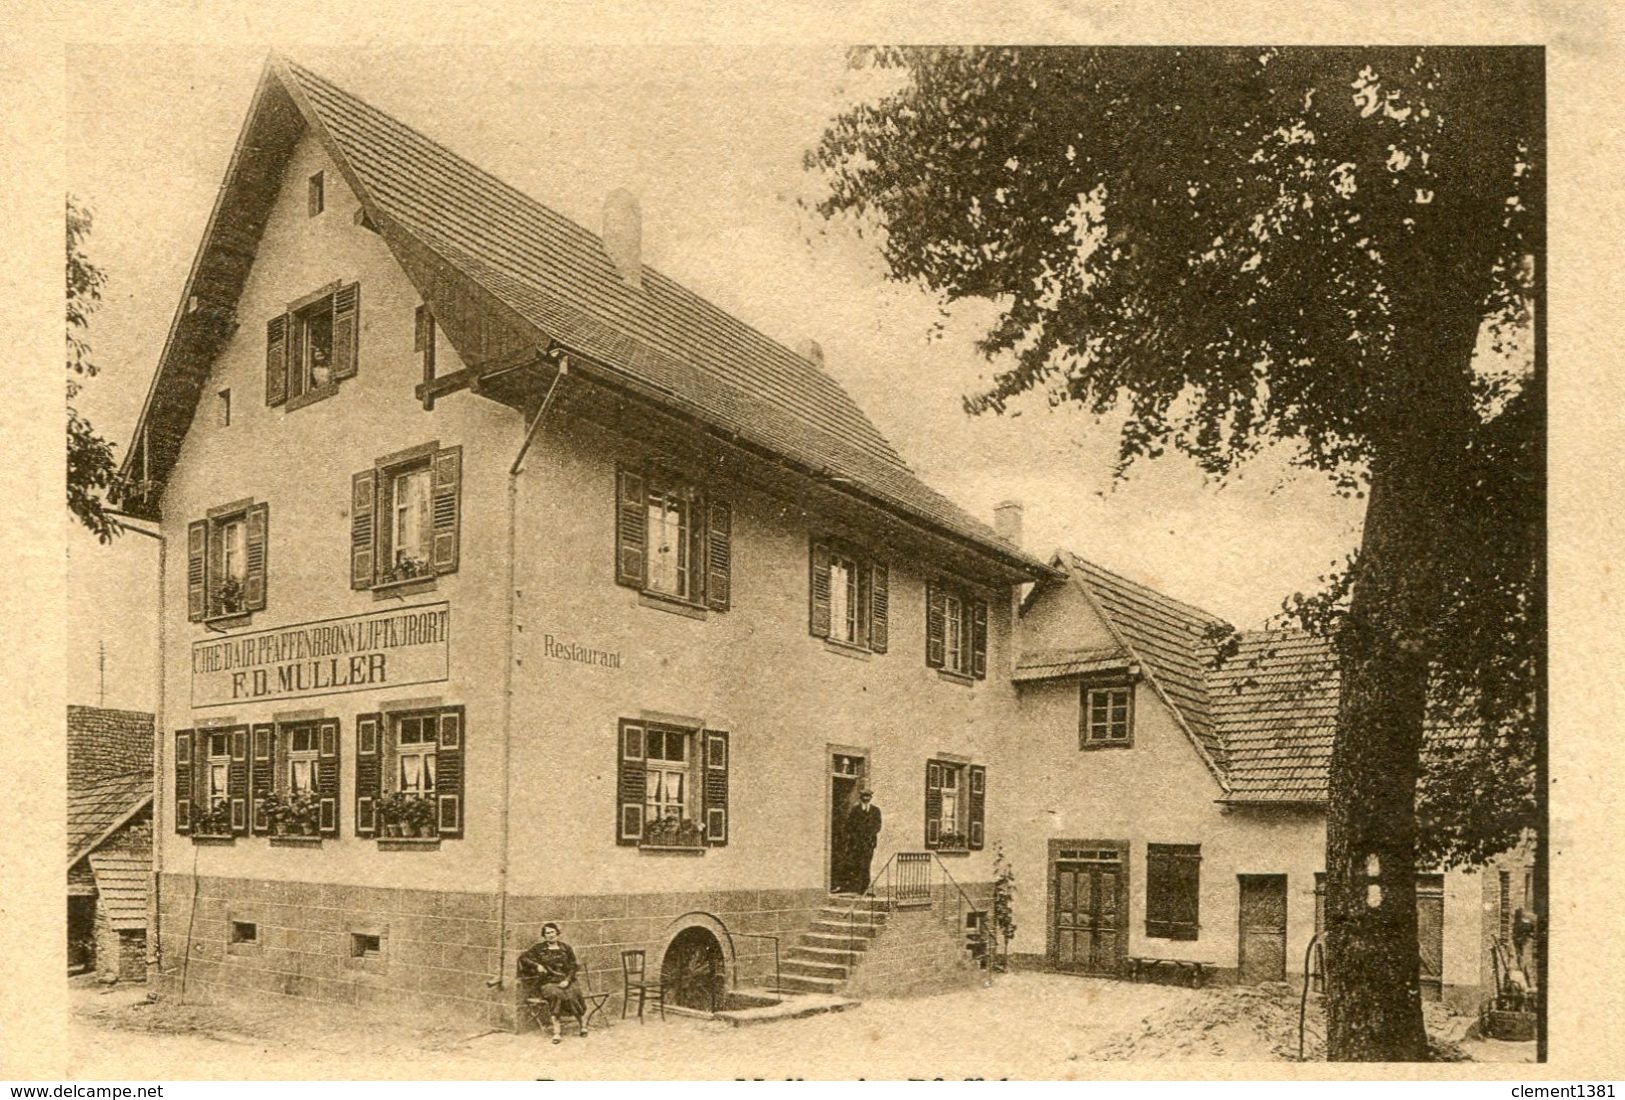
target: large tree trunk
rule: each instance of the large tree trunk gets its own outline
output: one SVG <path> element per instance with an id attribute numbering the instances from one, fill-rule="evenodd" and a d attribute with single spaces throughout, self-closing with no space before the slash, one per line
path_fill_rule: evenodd
<path id="1" fill-rule="evenodd" d="M 1402 391 L 1393 398 L 1391 428 L 1375 442 L 1368 505 L 1348 612 L 1339 631 L 1340 705 L 1330 764 L 1326 866 L 1327 1056 L 1335 1061 L 1413 1061 L 1426 1059 L 1428 1050 L 1421 1008 L 1415 888 L 1416 806 L 1429 673 L 1430 633 L 1439 616 L 1441 578 L 1436 567 L 1463 471 L 1468 424 L 1473 416 L 1470 385 L 1472 356 L 1478 329 L 1477 301 L 1469 294 L 1447 301 L 1440 295 L 1427 337 L 1414 343 Z"/>

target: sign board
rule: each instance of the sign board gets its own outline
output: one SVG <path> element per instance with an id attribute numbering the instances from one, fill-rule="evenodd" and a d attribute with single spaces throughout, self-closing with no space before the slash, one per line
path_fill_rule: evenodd
<path id="1" fill-rule="evenodd" d="M 280 627 L 273 629 L 193 643 L 190 702 L 197 708 L 335 694 L 440 681 L 449 678 L 449 603 L 442 602 Z"/>

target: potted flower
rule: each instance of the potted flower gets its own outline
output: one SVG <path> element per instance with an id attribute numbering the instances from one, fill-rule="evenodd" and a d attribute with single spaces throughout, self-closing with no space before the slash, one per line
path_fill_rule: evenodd
<path id="1" fill-rule="evenodd" d="M 945 832 L 939 836 L 937 847 L 939 851 L 960 851 L 968 849 L 968 844 L 965 836 L 958 833 Z"/>
<path id="2" fill-rule="evenodd" d="M 644 846 L 696 848 L 704 846 L 703 835 L 698 825 L 693 821 L 672 815 L 661 818 L 646 824 L 643 841 Z"/>
<path id="3" fill-rule="evenodd" d="M 392 837 L 399 837 L 402 833 L 402 821 L 405 797 L 401 792 L 389 792 L 380 797 L 377 804 L 377 815 L 380 833 Z"/>
<path id="4" fill-rule="evenodd" d="M 272 792 L 259 799 L 259 806 L 273 835 L 284 836 L 288 833 L 288 820 L 289 812 L 286 800 L 278 793 Z"/>
<path id="5" fill-rule="evenodd" d="M 215 615 L 231 615 L 240 613 L 243 609 L 244 592 L 242 582 L 235 577 L 227 576 L 218 583 L 215 590 Z"/>
<path id="6" fill-rule="evenodd" d="M 427 559 L 411 556 L 401 556 L 393 565 L 383 570 L 382 583 L 390 583 L 404 581 L 429 575 L 430 567 Z"/>
<path id="7" fill-rule="evenodd" d="M 317 796 L 312 790 L 295 791 L 288 796 L 286 801 L 289 832 L 307 836 L 317 835 L 319 819 L 319 801 Z"/>
<path id="8" fill-rule="evenodd" d="M 403 809 L 403 832 L 408 836 L 416 835 L 426 837 L 435 835 L 436 822 L 435 803 L 432 795 L 422 793 L 406 794 Z"/>
<path id="9" fill-rule="evenodd" d="M 211 807 L 201 812 L 194 830 L 197 835 L 208 836 L 225 836 L 231 833 L 230 803 L 224 798 L 215 800 Z"/>

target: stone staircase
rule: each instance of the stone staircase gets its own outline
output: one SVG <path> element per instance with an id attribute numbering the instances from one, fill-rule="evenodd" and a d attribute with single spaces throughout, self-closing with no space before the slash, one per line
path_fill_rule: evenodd
<path id="1" fill-rule="evenodd" d="M 781 966 L 782 991 L 834 995 L 841 989 L 870 945 L 887 924 L 888 910 L 886 900 L 832 895 L 810 927 L 789 950 Z"/>

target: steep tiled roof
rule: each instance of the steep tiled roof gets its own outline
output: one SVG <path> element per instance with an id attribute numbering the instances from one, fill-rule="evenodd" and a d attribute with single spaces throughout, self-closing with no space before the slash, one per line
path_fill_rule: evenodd
<path id="1" fill-rule="evenodd" d="M 114 930 L 141 930 L 147 927 L 147 881 L 151 869 L 150 856 L 132 851 L 95 851 L 89 857 L 102 905 Z"/>
<path id="2" fill-rule="evenodd" d="M 1248 801 L 1323 801 L 1326 797 L 1327 770 L 1338 709 L 1339 679 L 1335 656 L 1325 640 L 1300 631 L 1256 631 L 1238 635 L 1239 649 L 1208 673 L 1211 708 L 1217 731 L 1227 747 L 1232 800 Z"/>
<path id="3" fill-rule="evenodd" d="M 1075 555 L 1067 555 L 1069 568 L 1081 582 L 1127 646 L 1133 651 L 1222 775 L 1227 767 L 1225 745 L 1214 727 L 1206 680 L 1207 653 L 1213 644 L 1206 638 L 1210 629 L 1226 626 L 1222 619 L 1111 572 Z"/>
<path id="4" fill-rule="evenodd" d="M 1027 682 L 1118 670 L 1126 670 L 1132 666 L 1133 658 L 1124 648 L 1116 646 L 1074 649 L 1047 650 L 1021 654 L 1012 679 L 1017 682 Z"/>
<path id="5" fill-rule="evenodd" d="M 622 279 L 598 236 L 535 201 L 412 129 L 296 64 L 286 63 L 286 71 L 388 229 L 410 235 L 509 307 L 546 337 L 616 369 L 692 411 L 710 426 L 769 449 L 835 481 L 851 483 L 905 514 L 927 520 L 1002 556 L 1040 570 L 1042 566 L 918 479 L 835 380 L 813 364 L 645 265 L 637 290 Z"/>
<path id="6" fill-rule="evenodd" d="M 136 771 L 150 771 L 153 757 L 153 716 L 149 713 L 98 707 L 71 705 L 67 708 L 68 782 L 70 791 L 99 780 Z"/>
<path id="7" fill-rule="evenodd" d="M 123 819 L 128 817 L 151 799 L 153 775 L 149 770 L 100 779 L 68 794 L 67 819 L 68 863 L 72 863 L 83 857 L 86 847 L 92 844 Z"/>

